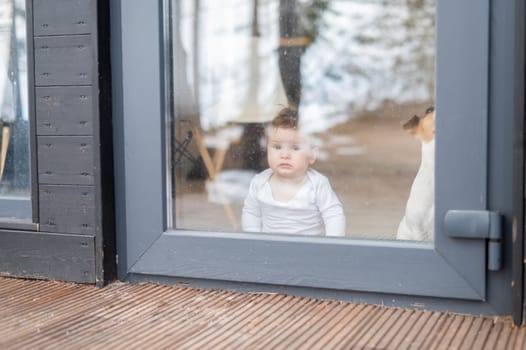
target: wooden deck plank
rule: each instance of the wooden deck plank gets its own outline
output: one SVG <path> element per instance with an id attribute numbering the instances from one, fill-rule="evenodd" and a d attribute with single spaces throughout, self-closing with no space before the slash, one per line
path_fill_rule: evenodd
<path id="1" fill-rule="evenodd" d="M 522 327 L 521 328 L 517 328 L 516 335 L 515 343 L 514 343 L 512 348 L 515 349 L 522 349 L 526 348 L 526 328 Z"/>
<path id="2" fill-rule="evenodd" d="M 385 334 L 373 345 L 377 348 L 381 348 L 394 347 L 401 342 L 401 341 L 407 334 L 416 320 L 415 314 L 416 314 L 414 310 L 404 309 L 398 309 L 400 313 L 396 321 L 391 324 L 387 330 L 386 328 Z"/>
<path id="3" fill-rule="evenodd" d="M 343 348 L 353 348 L 368 331 L 372 325 L 378 321 L 382 315 L 386 311 L 384 308 L 376 306 L 366 306 L 369 310 L 367 315 L 361 322 L 360 327 L 356 327 L 358 331 L 354 333 L 352 338 L 350 338 L 347 342 L 343 344 Z"/>
<path id="4" fill-rule="evenodd" d="M 334 307 L 337 302 L 332 302 L 327 304 L 326 304 L 313 315 L 307 322 L 300 326 L 303 331 L 302 333 L 292 332 L 286 340 L 280 343 L 280 345 L 288 349 L 304 349 L 308 348 L 307 344 L 309 340 L 316 339 L 316 337 L 323 333 L 324 324 L 334 324 L 333 319 L 338 315 L 341 310 L 341 308 Z"/>
<path id="5" fill-rule="evenodd" d="M 419 330 L 415 333 L 417 335 L 413 341 L 410 345 L 410 349 L 422 349 L 426 348 L 424 344 L 428 344 L 434 340 L 436 336 L 436 333 L 439 328 L 440 324 L 446 316 L 446 315 L 439 313 L 430 312 L 426 312 L 430 316 L 427 318 L 425 323 L 419 324 L 415 327 Z"/>
<path id="6" fill-rule="evenodd" d="M 472 347 L 478 334 L 479 330 L 480 329 L 484 319 L 482 318 L 469 318 L 470 322 L 469 323 L 469 327 L 466 331 L 464 338 L 460 341 L 454 344 L 455 345 L 459 344 L 458 345 L 459 347 L 470 348 Z M 468 322 L 464 323 L 467 325 Z"/>
<path id="7" fill-rule="evenodd" d="M 394 315 L 396 314 L 397 310 L 393 308 L 391 309 L 387 309 L 380 311 L 381 316 L 378 320 L 374 322 L 372 326 L 368 328 L 364 334 L 359 338 L 355 345 L 357 348 L 361 348 L 365 347 L 369 344 L 374 347 L 378 340 L 378 336 L 383 334 L 381 330 L 387 325 L 395 319 Z"/>
<path id="8" fill-rule="evenodd" d="M 420 332 L 420 328 L 427 324 L 428 321 L 432 314 L 420 311 L 413 311 L 410 320 L 402 327 L 403 331 L 399 333 L 393 341 L 392 346 L 395 348 L 407 349 L 410 348 Z"/>
<path id="9" fill-rule="evenodd" d="M 523 349 L 526 344 L 526 328 L 513 326 L 510 318 L 496 317 L 479 317 L 441 312 L 423 311 L 317 299 L 268 293 L 243 293 L 149 284 L 138 285 L 116 282 L 104 288 L 52 281 L 20 280 L 0 277 L 0 297 L 5 307 L 0 308 L 0 349 L 143 349 L 147 348 L 166 349 L 352 349 Z"/>
<path id="10" fill-rule="evenodd" d="M 398 309 L 397 312 L 400 315 L 396 318 L 393 317 L 393 319 L 389 325 L 385 327 L 385 332 L 377 337 L 377 339 L 374 344 L 371 344 L 376 348 L 388 348 L 395 340 L 396 336 L 400 331 L 407 321 L 412 313 L 410 310 Z"/>
<path id="11" fill-rule="evenodd" d="M 256 295 L 252 295 L 253 300 L 251 304 L 239 305 L 238 308 L 225 310 L 222 318 L 218 319 L 218 322 L 213 325 L 205 325 L 203 332 L 194 335 L 191 339 L 186 340 L 183 338 L 177 340 L 181 347 L 195 349 L 201 349 L 205 346 L 218 349 L 227 342 L 236 339 L 250 337 L 250 329 L 254 324 L 259 319 L 271 309 L 274 303 L 283 300 L 284 295 L 273 296 L 266 302 L 261 302 Z"/>
<path id="12" fill-rule="evenodd" d="M 90 286 L 94 291 L 89 299 L 81 296 L 70 305 L 64 304 L 64 307 L 70 310 L 70 311 L 55 319 L 51 319 L 39 328 L 39 332 L 41 335 L 37 341 L 33 341 L 29 335 L 26 339 L 21 339 L 16 345 L 21 347 L 28 346 L 39 346 L 45 343 L 54 342 L 59 346 L 66 344 L 70 342 L 70 337 L 81 337 L 87 332 L 88 336 L 94 332 L 99 327 L 105 327 L 107 324 L 106 320 L 118 320 L 122 315 L 123 311 L 133 309 L 140 313 L 142 308 L 150 302 L 147 300 L 127 300 L 126 295 L 118 294 L 116 298 L 109 300 L 102 304 L 95 287 Z M 151 286 L 147 286 L 143 289 L 153 292 L 154 297 L 156 293 L 156 289 Z"/>
<path id="13" fill-rule="evenodd" d="M 150 342 L 160 342 L 166 340 L 164 335 L 169 334 L 170 338 L 179 339 L 183 339 L 183 336 L 190 336 L 194 333 L 200 332 L 213 322 L 214 318 L 219 316 L 217 313 L 205 308 L 207 299 L 212 298 L 209 302 L 208 307 L 214 309 L 220 307 L 228 302 L 227 298 L 227 294 L 210 291 L 205 295 L 192 292 L 188 298 L 180 298 L 176 303 L 159 306 L 149 309 L 147 314 L 128 322 L 126 328 L 127 332 L 122 343 L 123 348 L 137 346 L 137 340 L 134 340 L 134 334 L 140 334 L 145 329 L 152 329 L 153 331 L 142 337 L 140 343 L 146 346 Z M 245 299 L 235 304 L 241 306 L 245 303 Z M 107 334 L 108 340 L 111 341 L 111 334 Z M 180 335 L 175 338 L 175 334 Z"/>
<path id="14" fill-rule="evenodd" d="M 309 300 L 304 303 L 302 307 L 292 314 L 290 314 L 282 325 L 280 332 L 277 332 L 275 336 L 267 338 L 262 340 L 262 343 L 258 345 L 262 348 L 271 348 L 275 347 L 280 344 L 282 340 L 286 339 L 289 334 L 291 328 L 295 327 L 304 320 L 306 315 L 308 315 L 309 311 L 316 307 L 317 302 L 313 300 Z"/>
<path id="15" fill-rule="evenodd" d="M 298 338 L 303 338 L 303 343 L 300 344 L 303 349 L 310 349 L 317 345 L 321 348 L 338 334 L 341 332 L 346 323 L 346 318 L 352 311 L 357 306 L 345 303 L 342 307 L 338 308 L 338 313 L 331 321 L 321 324 L 321 327 L 315 335 L 308 337 L 301 337 L 301 334 L 298 333 Z"/>
<path id="16" fill-rule="evenodd" d="M 339 325 L 336 325 L 332 331 L 328 332 L 326 337 L 318 342 L 318 347 L 328 349 L 337 348 L 337 344 L 344 342 L 348 338 L 352 337 L 352 331 L 354 327 L 363 316 L 359 316 L 364 314 L 368 308 L 366 305 L 360 304 L 350 309 L 346 316 L 341 320 Z"/>
<path id="17" fill-rule="evenodd" d="M 0 338 L 5 341 L 11 339 L 15 339 L 23 344 L 25 340 L 26 344 L 30 341 L 31 335 L 35 332 L 42 334 L 48 328 L 53 330 L 56 324 L 64 324 L 68 319 L 74 322 L 78 320 L 78 315 L 88 311 L 93 303 L 101 301 L 100 297 L 93 293 L 88 291 L 84 291 L 67 298 L 56 299 L 55 302 L 45 302 L 41 305 L 34 305 L 34 310 L 29 310 L 22 306 L 20 312 L 14 309 L 12 314 L 8 317 L 2 318 L 3 330 L 7 333 Z"/>
<path id="18" fill-rule="evenodd" d="M 189 338 L 181 338 L 176 341 L 175 345 L 179 348 L 199 349 L 205 346 L 211 346 L 218 341 L 218 337 L 224 339 L 225 335 L 229 339 L 238 335 L 242 330 L 250 321 L 252 317 L 256 318 L 263 313 L 272 301 L 266 303 L 257 295 L 246 294 L 247 301 L 238 305 L 234 308 L 229 308 L 224 310 L 222 315 L 209 324 L 203 324 L 203 330 L 194 334 Z"/>
<path id="19" fill-rule="evenodd" d="M 191 340 L 197 337 L 202 333 L 212 329 L 216 331 L 223 328 L 228 314 L 244 308 L 244 304 L 250 300 L 248 296 L 244 298 L 238 298 L 233 303 L 226 294 L 220 301 L 213 300 L 208 302 L 208 304 L 199 304 L 191 306 L 187 309 L 198 309 L 190 313 L 183 314 L 174 312 L 172 322 L 165 322 L 164 328 L 159 328 L 159 332 L 163 333 L 168 331 L 172 339 L 167 337 L 160 342 L 158 341 L 160 347 L 175 348 L 183 347 L 175 344 L 189 344 Z M 152 338 L 146 341 L 155 342 L 159 338 L 152 334 Z M 219 300 L 218 294 L 212 297 Z M 174 328 L 170 332 L 170 327 Z M 171 326 L 176 323 L 176 326 Z"/>
<path id="20" fill-rule="evenodd" d="M 498 335 L 497 340 L 495 347 L 495 349 L 500 349 L 507 348 L 511 343 L 512 333 L 512 329 L 511 324 L 503 324 L 502 330 L 500 331 Z"/>
<path id="21" fill-rule="evenodd" d="M 267 339 L 272 338 L 273 334 L 279 332 L 284 328 L 283 325 L 289 318 L 291 314 L 295 313 L 297 309 L 302 307 L 306 301 L 300 298 L 288 297 L 284 300 L 284 304 L 277 309 L 276 307 L 269 309 L 269 313 L 271 313 L 268 318 L 260 321 L 260 323 L 255 323 L 252 325 L 256 328 L 253 332 L 257 332 L 258 336 L 246 341 L 243 346 L 247 348 L 259 348 L 262 339 Z"/>
<path id="22" fill-rule="evenodd" d="M 171 319 L 169 312 L 181 312 L 181 307 L 191 303 L 195 297 L 195 290 L 190 290 L 176 294 L 160 295 L 160 299 L 155 303 L 149 304 L 147 308 L 140 309 L 132 308 L 122 313 L 117 310 L 117 315 L 113 318 L 112 323 L 104 322 L 97 324 L 97 331 L 100 347 L 94 348 L 104 348 L 104 343 L 111 343 L 117 331 L 122 340 L 119 345 L 126 346 L 126 342 L 135 339 L 134 342 L 137 343 L 135 336 L 141 334 L 140 342 L 147 342 L 149 337 L 156 332 L 160 325 L 160 320 L 166 324 Z M 81 348 L 94 347 L 90 343 L 88 337 L 79 344 Z M 98 318 L 104 317 L 108 316 L 103 314 L 95 316 Z M 144 332 L 145 328 L 149 331 Z"/>
<path id="23" fill-rule="evenodd" d="M 464 320 L 464 316 L 458 315 L 453 315 L 449 320 L 444 323 L 443 332 L 435 339 L 435 343 L 434 347 L 429 348 L 432 349 L 438 349 L 436 350 L 450 349 L 450 345 L 453 341 L 457 335 L 460 328 Z"/>
<path id="24" fill-rule="evenodd" d="M 215 342 L 215 346 L 217 349 L 234 347 L 243 348 L 243 347 L 235 344 L 249 342 L 253 337 L 265 324 L 270 319 L 277 313 L 279 314 L 279 310 L 286 307 L 289 303 L 293 305 L 290 298 L 283 295 L 274 295 L 263 305 L 259 313 L 255 313 L 246 318 L 242 318 L 244 324 L 240 324 L 241 328 L 236 331 L 234 328 L 233 319 L 235 319 L 233 312 L 229 310 L 228 314 L 229 322 L 231 326 L 230 329 L 235 332 L 233 337 L 231 333 L 224 333 L 219 336 L 212 334 L 208 335 Z M 222 332 L 218 328 L 216 333 Z M 180 339 L 181 343 L 184 343 L 184 339 Z"/>
<path id="25" fill-rule="evenodd" d="M 484 345 L 483 349 L 493 350 L 496 349 L 496 345 L 498 338 L 503 326 L 502 323 L 498 322 L 494 322 L 493 326 L 490 330 L 489 334 Z"/>
<path id="26" fill-rule="evenodd" d="M 490 318 L 484 318 L 482 324 L 477 333 L 477 335 L 473 344 L 473 349 L 483 349 L 486 342 L 493 327 L 493 320 Z"/>

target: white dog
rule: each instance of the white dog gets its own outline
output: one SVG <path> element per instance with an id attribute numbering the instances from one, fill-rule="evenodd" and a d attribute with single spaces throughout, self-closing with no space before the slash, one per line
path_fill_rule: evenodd
<path id="1" fill-rule="evenodd" d="M 431 241 L 434 237 L 434 181 L 435 147 L 435 112 L 433 106 L 426 110 L 425 116 L 421 117 L 415 116 L 403 125 L 404 129 L 408 131 L 421 141 L 421 161 L 420 166 L 411 188 L 409 197 L 406 206 L 405 214 L 399 225 L 397 233 L 397 239 L 406 240 Z"/>

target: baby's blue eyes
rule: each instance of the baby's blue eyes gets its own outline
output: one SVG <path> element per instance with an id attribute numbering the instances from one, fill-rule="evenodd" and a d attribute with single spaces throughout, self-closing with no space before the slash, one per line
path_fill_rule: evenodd
<path id="1" fill-rule="evenodd" d="M 301 148 L 299 145 L 293 145 L 289 148 L 294 151 L 298 151 L 302 149 Z M 281 145 L 275 144 L 276 145 L 272 145 L 272 148 L 276 150 L 281 150 L 283 147 Z"/>

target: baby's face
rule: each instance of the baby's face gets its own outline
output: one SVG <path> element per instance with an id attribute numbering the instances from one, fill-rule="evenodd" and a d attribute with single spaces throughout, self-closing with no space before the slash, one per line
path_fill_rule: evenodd
<path id="1" fill-rule="evenodd" d="M 306 137 L 301 134 L 297 129 L 283 128 L 273 128 L 270 133 L 267 149 L 267 153 L 269 166 L 277 176 L 290 179 L 302 178 L 308 169 L 309 165 L 313 164 L 316 158 L 315 153 L 308 141 Z"/>

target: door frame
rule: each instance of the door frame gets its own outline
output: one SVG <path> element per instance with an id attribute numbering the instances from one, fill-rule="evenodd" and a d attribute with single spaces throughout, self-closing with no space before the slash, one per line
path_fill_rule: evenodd
<path id="1" fill-rule="evenodd" d="M 117 235 L 119 279 L 159 279 L 176 283 L 181 280 L 220 285 L 249 286 L 256 289 L 274 286 L 324 294 L 367 295 L 375 299 L 424 300 L 430 305 L 443 305 L 443 300 L 428 297 L 451 298 L 444 304 L 487 314 L 511 314 L 510 292 L 511 209 L 512 183 L 512 149 L 513 111 L 505 107 L 515 87 L 500 77 L 517 58 L 510 47 L 503 63 L 496 44 L 517 32 L 508 18 L 515 4 L 473 0 L 458 3 L 454 1 L 438 1 L 437 12 L 440 29 L 437 36 L 437 120 L 437 135 L 448 135 L 447 140 L 437 142 L 437 164 L 443 165 L 437 172 L 436 233 L 435 245 L 427 243 L 357 240 L 276 235 L 228 233 L 223 232 L 167 231 L 163 201 L 165 197 L 164 140 L 165 117 L 163 68 L 162 3 L 143 5 L 138 1 L 112 1 L 112 45 Z M 484 241 L 452 239 L 443 234 L 442 218 L 447 209 L 498 210 L 504 217 L 504 269 L 496 272 L 486 272 L 486 247 Z M 455 125 L 440 120 L 440 115 L 458 116 Z"/>

